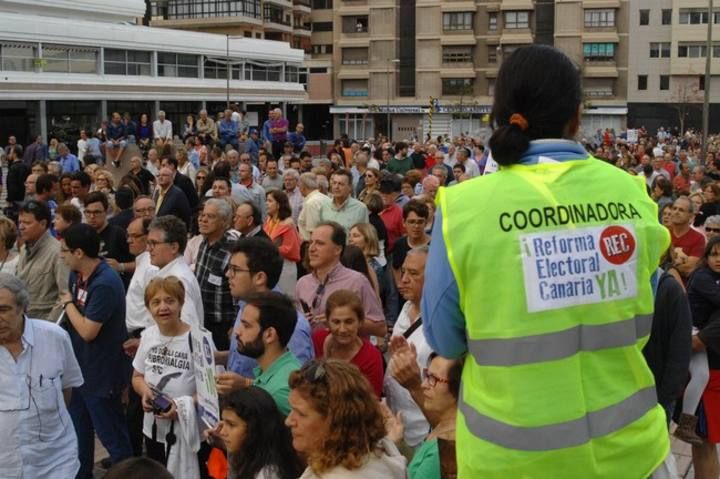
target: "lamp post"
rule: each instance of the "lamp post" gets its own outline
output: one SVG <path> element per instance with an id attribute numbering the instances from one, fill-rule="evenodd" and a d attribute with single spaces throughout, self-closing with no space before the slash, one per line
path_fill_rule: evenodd
<path id="1" fill-rule="evenodd" d="M 390 114 L 390 84 L 391 86 L 390 65 L 401 62 L 399 59 L 391 59 L 387 58 L 387 70 L 386 74 L 387 82 L 387 94 L 386 111 L 387 133 L 387 137 L 389 142 L 391 139 Z"/>
<path id="2" fill-rule="evenodd" d="M 230 107 L 230 83 L 232 72 L 232 67 L 230 58 L 229 43 L 230 39 L 245 38 L 241 36 L 235 36 L 226 34 L 226 56 L 225 60 L 226 66 L 226 109 Z"/>
<path id="3" fill-rule="evenodd" d="M 710 97 L 711 77 L 711 61 L 713 49 L 712 39 L 713 11 L 713 0 L 709 0 L 708 5 L 708 22 L 706 55 L 705 76 L 703 111 L 703 118 L 702 154 L 703 162 L 707 152 L 707 147 L 709 123 L 709 113 L 710 105 L 709 101 Z"/>

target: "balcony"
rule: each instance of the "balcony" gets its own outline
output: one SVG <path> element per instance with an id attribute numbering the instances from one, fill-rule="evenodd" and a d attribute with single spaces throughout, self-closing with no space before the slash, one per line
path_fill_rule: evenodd
<path id="1" fill-rule="evenodd" d="M 309 0 L 293 0 L 293 10 L 297 12 L 311 13 L 311 1 Z"/>
<path id="2" fill-rule="evenodd" d="M 342 16 L 342 33 L 348 35 L 354 35 L 358 34 L 365 35 L 369 32 L 368 25 L 368 15 L 362 16 Z"/>
<path id="3" fill-rule="evenodd" d="M 311 23 L 302 23 L 296 22 L 293 27 L 293 35 L 300 36 L 304 36 L 311 37 Z"/>
<path id="4" fill-rule="evenodd" d="M 265 27 L 270 30 L 285 32 L 292 32 L 293 30 L 291 18 L 292 18 L 290 14 L 285 12 L 283 9 L 265 3 L 263 13 L 263 19 L 265 23 Z"/>

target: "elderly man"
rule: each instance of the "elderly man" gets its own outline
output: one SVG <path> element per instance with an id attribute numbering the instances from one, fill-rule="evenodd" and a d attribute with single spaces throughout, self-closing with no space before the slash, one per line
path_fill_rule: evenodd
<path id="1" fill-rule="evenodd" d="M 242 237 L 255 237 L 253 236 L 263 237 L 269 239 L 262 226 L 263 226 L 261 212 L 253 202 L 249 201 L 245 201 L 237 207 L 234 217 L 234 229 L 240 233 Z"/>
<path id="2" fill-rule="evenodd" d="M 139 156 L 134 156 L 130 158 L 128 175 L 130 174 L 139 180 L 141 187 L 141 194 L 145 195 L 149 194 L 151 185 L 155 182 L 155 178 L 152 173 L 142 166 L 142 158 Z"/>
<path id="3" fill-rule="evenodd" d="M 60 295 L 68 290 L 67 280 L 69 271 L 59 258 L 60 243 L 48 233 L 51 220 L 49 208 L 46 204 L 38 201 L 32 200 L 21 206 L 19 212 L 19 232 L 24 243 L 21 249 L 17 267 L 17 276 L 26 284 L 30 297 L 30 303 L 27 309 L 27 313 L 31 318 L 48 319 L 57 319 L 62 310 L 59 304 Z"/>
<path id="4" fill-rule="evenodd" d="M 673 225 L 670 229 L 672 246 L 676 254 L 674 256 L 674 265 L 685 279 L 692 272 L 700 258 L 702 257 L 705 245 L 705 239 L 703 235 L 691 227 L 692 222 L 696 212 L 694 203 L 686 196 L 681 196 L 673 202 L 671 219 Z"/>
<path id="5" fill-rule="evenodd" d="M 24 315 L 30 304 L 30 294 L 21 280 L 9 273 L 0 273 L 0 356 L 0 428 L 3 432 L 3 440 L 0 446 L 0 478 L 31 478 L 62 479 L 75 477 L 79 469 L 77 437 L 73 428 L 67 407 L 70 401 L 72 389 L 82 386 L 83 378 L 67 332 L 51 322 L 34 319 Z"/>
<path id="6" fill-rule="evenodd" d="M 270 123 L 269 128 L 272 138 L 272 153 L 275 158 L 279 158 L 282 154 L 284 145 L 287 140 L 287 137 L 289 129 L 289 121 L 283 117 L 282 109 L 276 108 L 272 119 Z"/>
<path id="7" fill-rule="evenodd" d="M 159 269 L 156 273 L 146 275 L 147 283 L 155 277 L 162 277 L 175 276 L 182 282 L 185 289 L 185 299 L 181 313 L 181 320 L 192 326 L 201 326 L 204 316 L 203 302 L 197 279 L 185 260 L 183 255 L 187 242 L 187 229 L 183 221 L 173 215 L 157 216 L 150 224 L 147 239 L 147 247 L 150 257 L 150 263 Z"/>
<path id="8" fill-rule="evenodd" d="M 320 211 L 320 217 L 321 221 L 333 221 L 343 226 L 347 234 L 353 225 L 360 223 L 369 223 L 369 211 L 364 203 L 356 199 L 351 197 L 352 189 L 352 175 L 347 169 L 341 169 L 332 174 L 331 181 L 332 201 L 323 205 Z"/>
<path id="9" fill-rule="evenodd" d="M 212 145 L 217 141 L 218 135 L 216 125 L 214 120 L 208 116 L 207 110 L 203 109 L 199 111 L 199 116 L 196 127 L 198 136 L 202 138 L 204 145 Z"/>
<path id="10" fill-rule="evenodd" d="M 720 215 L 712 215 L 707 218 L 704 223 L 704 229 L 707 242 L 714 237 L 720 235 Z"/>
<path id="11" fill-rule="evenodd" d="M 233 211 L 229 202 L 223 199 L 213 198 L 206 201 L 203 209 L 198 218 L 199 231 L 203 238 L 199 248 L 195 269 L 195 274 L 201 291 L 204 311 L 204 327 L 212 333 L 214 343 L 218 349 L 224 350 L 229 347 L 229 332 L 232 328 L 235 316 L 235 309 L 230 292 L 228 281 L 225 275 L 225 271 L 230 259 L 230 245 L 236 238 L 229 229 L 233 215 Z"/>
<path id="12" fill-rule="evenodd" d="M 25 201 L 35 198 L 36 190 L 36 186 L 38 175 L 33 173 L 30 173 L 25 180 L 24 184 L 25 188 Z"/>
<path id="13" fill-rule="evenodd" d="M 57 159 L 61 165 L 62 173 L 73 173 L 80 170 L 80 165 L 79 161 L 75 155 L 71 153 L 68 147 L 64 143 L 60 143 L 58 147 L 58 157 Z"/>
<path id="14" fill-rule="evenodd" d="M 302 210 L 303 204 L 303 196 L 298 186 L 299 174 L 296 169 L 288 168 L 283 172 L 283 190 L 287 196 L 291 207 L 293 221 L 296 226 L 298 224 L 299 216 Z"/>
<path id="15" fill-rule="evenodd" d="M 229 145 L 236 150 L 239 148 L 238 138 L 239 136 L 238 123 L 232 120 L 232 109 L 226 109 L 222 120 L 217 124 L 219 140 L 221 148 L 226 149 Z"/>
<path id="16" fill-rule="evenodd" d="M 313 173 L 302 173 L 299 179 L 299 189 L 304 198 L 302 209 L 298 218 L 298 228 L 301 236 L 304 241 L 310 241 L 311 234 L 315 227 L 322 222 L 321 215 L 321 211 L 325 204 L 329 204 L 332 200 L 321 192 L 318 185 L 317 176 Z"/>
<path id="17" fill-rule="evenodd" d="M 169 167 L 163 166 L 157 176 L 157 187 L 153 201 L 155 202 L 155 215 L 160 216 L 171 214 L 175 215 L 183 221 L 186 225 L 190 225 L 191 207 L 186 195 L 179 187 L 173 184 L 173 180 L 175 172 Z"/>
<path id="18" fill-rule="evenodd" d="M 405 362 L 411 360 L 416 362 L 420 371 L 427 366 L 428 359 L 432 350 L 427 342 L 422 328 L 421 307 L 422 290 L 424 285 L 425 269 L 428 253 L 428 247 L 419 247 L 409 251 L 403 264 L 401 278 L 398 288 L 400 293 L 406 300 L 393 329 L 390 348 L 393 353 L 385 375 L 384 390 L 388 405 L 393 412 L 401 414 L 405 425 L 405 442 L 414 449 L 423 441 L 429 430 L 429 425 L 419 405 L 424 402 L 421 384 L 416 377 L 414 382 L 398 382 L 392 374 L 402 369 Z"/>
<path id="19" fill-rule="evenodd" d="M 166 144 L 172 142 L 173 134 L 172 123 L 166 119 L 165 112 L 161 110 L 158 113 L 158 119 L 153 122 L 153 136 L 156 148 L 162 148 Z"/>
<path id="20" fill-rule="evenodd" d="M 154 219 L 156 206 L 154 201 L 151 197 L 142 195 L 136 198 L 133 204 L 133 212 L 135 218 L 150 219 Z"/>
<path id="21" fill-rule="evenodd" d="M 292 144 L 294 153 L 300 153 L 304 149 L 306 141 L 304 134 L 304 125 L 301 123 L 297 123 L 295 131 L 288 134 L 288 141 Z"/>

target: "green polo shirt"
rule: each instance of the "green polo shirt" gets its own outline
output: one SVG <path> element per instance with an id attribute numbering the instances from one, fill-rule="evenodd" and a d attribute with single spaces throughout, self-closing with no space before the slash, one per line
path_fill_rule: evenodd
<path id="1" fill-rule="evenodd" d="M 288 401 L 289 389 L 289 375 L 294 371 L 300 369 L 301 365 L 297 358 L 290 352 L 288 351 L 276 359 L 267 370 L 263 372 L 261 368 L 257 367 L 252 370 L 255 376 L 254 385 L 263 389 L 271 395 L 282 414 L 286 416 L 291 412 Z"/>

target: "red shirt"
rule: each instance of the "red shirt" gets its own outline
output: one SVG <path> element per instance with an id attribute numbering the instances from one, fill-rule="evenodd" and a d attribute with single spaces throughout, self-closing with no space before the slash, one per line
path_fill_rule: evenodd
<path id="1" fill-rule="evenodd" d="M 404 234 L 404 229 L 403 212 L 399 205 L 393 204 L 379 213 L 379 215 L 383 222 L 387 231 L 388 241 L 386 249 L 387 252 L 391 252 L 398 238 Z"/>
<path id="2" fill-rule="evenodd" d="M 382 357 L 380 351 L 365 338 L 360 338 L 363 343 L 362 347 L 350 362 L 356 366 L 368 380 L 377 397 L 380 398 L 382 393 L 384 375 Z M 325 353 L 324 350 L 325 340 L 331 332 L 327 329 L 322 328 L 315 331 L 312 336 L 316 358 L 323 358 Z"/>
<path id="3" fill-rule="evenodd" d="M 697 257 L 699 258 L 703 256 L 705 245 L 705 236 L 693 229 L 691 227 L 688 232 L 678 238 L 671 229 L 671 242 L 673 248 L 681 248 L 683 252 L 688 256 Z"/>

